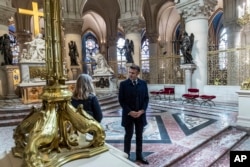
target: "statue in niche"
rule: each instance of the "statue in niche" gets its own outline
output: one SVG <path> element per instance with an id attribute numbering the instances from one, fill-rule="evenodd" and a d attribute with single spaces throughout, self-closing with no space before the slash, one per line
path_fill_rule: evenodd
<path id="1" fill-rule="evenodd" d="M 26 60 L 35 61 L 44 61 L 45 59 L 45 40 L 43 38 L 43 34 L 39 33 L 35 38 L 35 39 L 29 42 L 25 42 L 24 44 L 28 45 L 27 55 L 25 55 L 26 59 Z M 22 59 L 21 61 L 23 61 Z"/>
<path id="2" fill-rule="evenodd" d="M 125 44 L 123 48 L 125 51 L 125 56 L 128 64 L 129 63 L 134 63 L 133 57 L 132 54 L 134 54 L 134 45 L 132 40 L 126 39 L 125 42 Z"/>
<path id="3" fill-rule="evenodd" d="M 98 51 L 97 51 L 96 55 L 92 57 L 89 58 L 94 59 L 97 64 L 96 67 L 96 69 L 94 69 L 94 74 L 112 74 L 114 73 L 113 69 L 109 66 L 104 56 Z"/>
<path id="4" fill-rule="evenodd" d="M 68 44 L 69 49 L 69 53 L 71 64 L 72 65 L 78 65 L 77 61 L 77 57 L 79 57 L 78 51 L 77 50 L 77 46 L 75 42 L 74 41 L 70 41 Z"/>
<path id="5" fill-rule="evenodd" d="M 12 53 L 11 46 L 11 42 L 10 38 L 8 34 L 4 34 L 4 35 L 0 37 L 0 45 L 1 55 L 2 53 L 4 57 L 4 61 L 3 65 L 12 65 L 13 56 Z"/>
<path id="6" fill-rule="evenodd" d="M 180 44 L 181 44 L 180 49 L 182 54 L 184 58 L 184 64 L 193 64 L 193 59 L 191 54 L 193 46 L 194 40 L 194 35 L 192 32 L 190 36 L 189 37 L 187 32 L 183 32 L 182 34 L 182 38 Z"/>

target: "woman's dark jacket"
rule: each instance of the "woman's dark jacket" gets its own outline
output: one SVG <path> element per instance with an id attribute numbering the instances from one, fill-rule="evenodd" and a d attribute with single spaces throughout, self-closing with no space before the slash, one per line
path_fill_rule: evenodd
<path id="1" fill-rule="evenodd" d="M 83 105 L 83 109 L 95 119 L 96 121 L 101 122 L 101 121 L 103 117 L 103 116 L 100 105 L 99 104 L 97 97 L 91 94 L 87 97 L 89 98 L 85 100 L 78 100 L 73 98 L 71 99 L 71 103 L 75 108 L 79 107 L 77 106 L 81 104 Z"/>

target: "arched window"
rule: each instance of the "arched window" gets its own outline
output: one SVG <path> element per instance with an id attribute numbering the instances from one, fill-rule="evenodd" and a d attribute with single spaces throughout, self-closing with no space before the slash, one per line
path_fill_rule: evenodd
<path id="1" fill-rule="evenodd" d="M 83 40 L 83 57 L 84 67 L 84 72 L 90 75 L 93 75 L 93 70 L 95 69 L 96 63 L 92 57 L 95 56 L 96 52 L 99 50 L 99 46 L 96 37 L 90 32 L 86 34 L 85 33 Z"/>
<path id="2" fill-rule="evenodd" d="M 226 50 L 228 48 L 227 45 L 228 38 L 227 33 L 225 28 L 224 27 L 221 33 L 220 32 L 219 43 L 219 50 Z M 227 61 L 226 52 L 220 52 L 219 55 L 219 66 L 220 70 L 223 70 L 227 68 Z"/>
<path id="3" fill-rule="evenodd" d="M 142 66 L 141 68 L 143 73 L 149 73 L 150 70 L 149 65 L 149 44 L 148 39 L 144 38 L 143 38 L 141 49 L 141 62 Z"/>
<path id="4" fill-rule="evenodd" d="M 125 50 L 124 48 L 125 40 L 124 38 L 120 36 L 118 39 L 117 44 L 117 58 L 118 72 L 118 76 L 120 76 L 127 77 L 125 76 L 126 74 L 126 63 Z"/>

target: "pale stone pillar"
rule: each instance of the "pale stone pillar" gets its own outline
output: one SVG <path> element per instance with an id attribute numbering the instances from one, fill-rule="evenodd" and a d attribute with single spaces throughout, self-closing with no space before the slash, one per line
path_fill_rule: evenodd
<path id="1" fill-rule="evenodd" d="M 140 61 L 141 49 L 141 34 L 139 33 L 127 33 L 125 36 L 125 38 L 133 41 L 134 45 L 134 52 L 133 56 L 134 64 L 139 65 L 140 65 Z"/>
<path id="2" fill-rule="evenodd" d="M 236 124 L 239 126 L 246 127 L 250 127 L 250 116 L 249 111 L 250 105 L 249 100 L 250 102 L 250 90 L 241 90 L 236 93 L 238 93 L 239 107 L 239 111 L 237 116 L 237 120 Z"/>
<path id="3" fill-rule="evenodd" d="M 8 65 L 4 65 L 6 66 L 2 66 L 1 68 L 4 72 L 7 79 L 7 85 L 6 83 L 5 88 L 7 88 L 7 93 L 5 97 L 5 98 L 9 99 L 14 98 L 18 98 L 18 97 L 15 93 L 14 77 L 13 72 L 15 70 L 19 69 L 19 67 L 18 66 Z"/>
<path id="4" fill-rule="evenodd" d="M 134 52 L 133 56 L 134 64 L 140 65 L 141 45 L 141 32 L 142 28 L 145 26 L 145 20 L 140 16 L 136 16 L 131 18 L 121 19 L 119 21 L 120 23 L 123 27 L 125 31 L 125 38 L 133 41 L 134 47 Z"/>
<path id="5" fill-rule="evenodd" d="M 208 84 L 207 83 L 207 57 L 208 45 L 207 41 L 208 37 L 208 20 L 205 18 L 201 18 L 192 20 L 186 22 L 186 30 L 190 36 L 191 33 L 194 33 L 194 43 L 192 53 L 193 58 L 193 62 L 197 65 L 197 69 L 194 71 L 192 79 L 193 85 L 193 87 L 198 88 L 203 92 L 204 85 Z M 195 33 L 192 31 L 195 30 Z"/>
<path id="6" fill-rule="evenodd" d="M 207 83 L 207 55 L 208 47 L 207 43 L 208 39 L 208 17 L 209 17 L 217 4 L 217 0 L 196 0 L 187 3 L 187 1 L 183 0 L 181 0 L 176 6 L 176 7 L 180 12 L 185 20 L 186 26 L 185 24 L 185 29 L 188 34 L 194 33 L 194 43 L 192 53 L 193 58 L 193 62 L 197 65 L 197 67 L 193 74 L 192 81 L 192 86 L 199 89 L 202 94 L 204 87 Z"/>
<path id="7" fill-rule="evenodd" d="M 62 39 L 64 42 L 64 52 L 63 59 L 64 59 L 66 63 L 66 67 L 68 70 L 68 76 L 69 80 L 74 80 L 74 77 L 72 71 L 70 70 L 71 68 L 70 64 L 69 49 L 68 44 L 70 41 L 74 41 L 76 43 L 79 56 L 77 61 L 79 65 L 78 66 L 78 71 L 82 71 L 83 67 L 84 63 L 83 65 L 82 49 L 81 28 L 82 28 L 83 20 L 79 19 L 80 20 L 70 20 L 66 19 L 63 25 L 64 27 L 64 39 Z M 75 66 L 74 69 L 76 68 Z"/>
<path id="8" fill-rule="evenodd" d="M 118 73 L 117 57 L 117 38 L 113 36 L 111 36 L 108 38 L 107 49 L 108 47 L 107 52 L 107 58 L 106 56 L 107 61 L 111 67 L 114 71 L 115 75 L 114 73 L 115 77 Z"/>
<path id="9" fill-rule="evenodd" d="M 184 70 L 185 76 L 185 92 L 188 92 L 188 89 L 194 87 L 192 83 L 193 83 L 192 78 L 192 74 L 195 69 L 196 69 L 196 65 L 194 64 L 183 64 L 179 67 Z"/>
<path id="10" fill-rule="evenodd" d="M 149 33 L 148 32 L 147 37 L 149 41 L 149 50 L 150 60 L 149 64 L 150 68 L 150 84 L 154 84 L 158 83 L 158 75 L 154 75 L 159 73 L 157 72 L 160 71 L 156 68 L 159 68 L 158 61 L 158 34 L 154 33 Z"/>
<path id="11" fill-rule="evenodd" d="M 223 3 L 223 20 L 224 28 L 226 29 L 227 33 L 227 49 L 239 47 L 241 47 L 241 32 L 241 28 L 239 24 L 237 24 L 238 18 L 238 9 L 239 4 L 243 4 L 241 0 L 230 0 L 230 2 L 228 3 Z M 239 67 L 239 56 L 240 52 L 228 52 L 227 55 L 228 58 L 227 63 L 228 61 L 227 68 L 227 85 L 239 85 L 239 73 L 238 75 Z M 242 37 L 245 38 L 243 35 Z"/>

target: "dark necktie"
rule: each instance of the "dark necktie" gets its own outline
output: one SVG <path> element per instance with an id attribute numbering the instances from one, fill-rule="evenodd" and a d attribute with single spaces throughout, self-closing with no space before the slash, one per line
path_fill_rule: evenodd
<path id="1" fill-rule="evenodd" d="M 134 79 L 132 82 L 134 86 L 136 85 L 136 81 Z"/>

